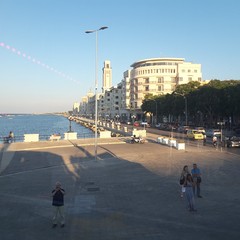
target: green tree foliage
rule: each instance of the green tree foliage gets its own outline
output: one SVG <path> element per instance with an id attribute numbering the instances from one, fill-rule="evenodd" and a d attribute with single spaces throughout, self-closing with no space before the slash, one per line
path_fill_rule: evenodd
<path id="1" fill-rule="evenodd" d="M 142 108 L 143 112 L 148 112 L 154 115 L 158 114 L 158 116 L 173 116 L 173 119 L 176 119 L 180 116 L 184 116 L 185 106 L 185 98 L 187 98 L 188 117 L 197 124 L 200 115 L 205 125 L 214 126 L 216 125 L 218 121 L 227 121 L 231 118 L 232 122 L 240 124 L 240 80 L 228 80 L 222 81 L 215 79 L 205 85 L 201 86 L 199 82 L 190 82 L 187 84 L 178 85 L 172 94 L 160 95 L 159 96 L 147 95 L 143 101 Z"/>

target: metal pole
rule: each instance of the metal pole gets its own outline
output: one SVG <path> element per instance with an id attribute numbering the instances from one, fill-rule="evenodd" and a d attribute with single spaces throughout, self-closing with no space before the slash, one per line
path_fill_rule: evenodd
<path id="1" fill-rule="evenodd" d="M 97 160 L 97 129 L 98 113 L 98 106 L 97 97 L 98 81 L 98 72 L 97 74 L 98 68 L 98 63 L 97 65 L 98 59 L 98 31 L 96 31 L 96 45 L 95 66 L 95 160 Z"/>
<path id="2" fill-rule="evenodd" d="M 98 116 L 98 102 L 97 98 L 98 80 L 98 31 L 107 29 L 108 27 L 105 26 L 95 30 L 89 30 L 84 32 L 87 33 L 96 33 L 96 44 L 95 61 L 95 145 L 95 160 L 97 160 L 97 134 Z"/>
<path id="3" fill-rule="evenodd" d="M 157 101 L 155 99 L 156 107 L 156 125 L 158 124 L 158 120 L 157 122 L 158 118 L 157 105 Z"/>
<path id="4" fill-rule="evenodd" d="M 188 97 L 184 96 L 185 100 L 185 123 L 187 127 L 188 123 L 188 115 L 187 110 L 188 112 L 187 105 L 187 98 Z"/>

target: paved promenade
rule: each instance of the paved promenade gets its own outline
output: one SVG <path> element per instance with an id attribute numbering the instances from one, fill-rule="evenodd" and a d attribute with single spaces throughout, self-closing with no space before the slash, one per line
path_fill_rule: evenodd
<path id="1" fill-rule="evenodd" d="M 200 239 L 209 240 L 240 240 L 239 226 L 240 212 L 240 160 L 238 148 L 230 151 L 208 147 L 188 145 L 185 151 L 180 151 L 154 142 L 155 136 L 149 134 L 149 141 L 142 145 L 128 143 L 127 138 L 110 139 L 102 139 L 98 141 L 98 158 L 95 162 L 94 151 L 94 139 L 85 140 L 31 143 L 0 144 L 0 207 L 0 240 L 6 240 L 56 240 L 166 240 L 196 240 Z M 180 188 L 178 181 L 183 166 L 188 164 L 191 170 L 192 163 L 197 163 L 202 172 L 201 199 L 196 199 L 197 213 L 191 213 L 186 210 L 186 201 L 180 198 Z M 66 224 L 65 228 L 51 228 L 52 209 L 51 204 L 51 191 L 54 187 L 56 181 L 61 181 L 66 192 L 65 201 Z"/>

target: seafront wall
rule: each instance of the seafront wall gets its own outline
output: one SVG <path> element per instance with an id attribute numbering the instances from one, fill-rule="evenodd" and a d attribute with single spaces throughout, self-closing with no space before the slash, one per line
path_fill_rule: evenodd
<path id="1" fill-rule="evenodd" d="M 6 143 L 17 142 L 29 142 L 48 141 L 71 140 L 90 138 L 94 138 L 95 134 L 95 125 L 93 120 L 85 118 L 73 117 L 63 116 L 66 117 L 70 122 L 70 126 L 72 121 L 83 126 L 85 128 L 89 128 L 92 132 L 92 134 L 88 134 L 85 136 L 84 134 L 78 135 L 78 133 L 73 131 L 72 132 L 70 127 L 69 129 L 70 130 L 62 134 L 41 135 L 37 133 L 35 134 L 23 134 L 23 136 L 15 136 L 12 140 L 7 137 L 2 137 L 0 138 L 0 142 Z M 98 128 L 97 132 L 98 134 L 98 138 L 107 138 L 125 136 L 131 136 L 132 134 L 132 129 L 130 128 L 120 126 L 114 123 L 108 123 L 99 121 L 98 124 Z M 140 135 L 144 136 L 146 135 L 142 134 Z"/>

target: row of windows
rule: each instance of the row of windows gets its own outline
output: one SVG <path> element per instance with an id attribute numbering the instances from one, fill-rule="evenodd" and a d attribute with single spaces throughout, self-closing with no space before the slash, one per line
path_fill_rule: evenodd
<path id="1" fill-rule="evenodd" d="M 153 74 L 166 73 L 176 73 L 176 69 L 147 69 L 145 70 L 139 70 L 137 71 L 137 75 L 149 74 Z"/>
<path id="2" fill-rule="evenodd" d="M 196 73 L 198 72 L 197 69 L 195 69 L 192 71 L 192 69 L 188 69 L 187 72 L 189 73 L 193 72 Z M 186 71 L 186 69 L 182 69 L 182 72 L 185 73 Z"/>
<path id="3" fill-rule="evenodd" d="M 152 74 L 167 73 L 176 73 L 176 69 L 148 69 L 144 70 L 139 70 L 134 73 L 137 73 L 137 75 Z M 182 73 L 188 72 L 189 73 L 198 73 L 198 70 L 196 69 L 182 69 Z"/>
<path id="4" fill-rule="evenodd" d="M 164 87 L 165 86 L 158 86 L 156 90 L 155 89 L 151 89 L 152 92 L 157 91 L 163 92 L 165 90 Z M 145 93 L 146 92 L 150 91 L 149 86 L 146 86 L 144 89 Z M 176 87 L 174 86 L 176 85 L 172 86 L 171 87 L 171 91 L 174 91 Z M 135 94 L 135 98 L 137 95 L 138 94 Z"/>
<path id="5" fill-rule="evenodd" d="M 156 81 L 149 81 L 149 78 L 144 79 L 141 81 L 138 80 L 140 79 L 134 79 L 134 83 L 132 83 L 136 85 L 145 84 L 143 83 L 147 84 L 164 83 L 164 82 L 168 83 L 168 78 L 167 80 L 165 79 L 163 78 L 165 77 L 160 77 L 156 79 L 158 80 Z M 178 77 L 171 77 L 170 80 L 171 78 L 171 83 L 175 83 L 178 81 L 176 80 L 182 81 L 185 79 L 182 77 L 176 78 Z M 187 81 L 188 80 L 189 81 L 193 81 L 193 78 L 192 77 L 188 77 Z M 203 80 L 199 77 L 198 80 L 199 81 Z"/>
<path id="6" fill-rule="evenodd" d="M 156 81 L 149 81 L 149 78 L 143 79 L 143 81 L 139 81 L 139 79 L 134 79 L 134 84 L 138 84 L 143 83 L 147 84 L 152 83 L 152 84 L 157 83 L 164 83 L 164 77 L 160 77 L 156 79 L 158 80 Z M 175 77 L 171 77 L 171 82 L 174 82 L 172 83 L 176 82 L 177 78 Z"/>
<path id="7" fill-rule="evenodd" d="M 144 63 L 140 64 L 135 68 L 142 67 L 150 66 L 163 65 L 178 65 L 178 63 L 174 62 L 155 62 L 151 63 Z"/>

